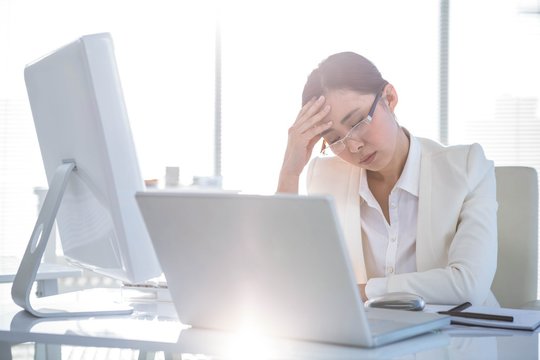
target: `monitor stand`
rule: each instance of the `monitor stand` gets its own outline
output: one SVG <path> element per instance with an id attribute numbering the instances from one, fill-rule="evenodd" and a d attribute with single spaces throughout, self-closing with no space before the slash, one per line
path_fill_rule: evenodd
<path id="1" fill-rule="evenodd" d="M 130 306 L 114 301 L 111 297 L 107 297 L 103 300 L 103 296 L 84 296 L 85 291 L 51 296 L 33 299 L 34 305 L 30 300 L 31 290 L 34 282 L 51 232 L 70 176 L 77 169 L 74 160 L 67 160 L 57 168 L 41 209 L 29 242 L 13 283 L 11 292 L 14 302 L 33 315 L 39 317 L 58 317 L 130 314 L 134 310 Z M 75 293 L 79 296 L 74 297 Z"/>

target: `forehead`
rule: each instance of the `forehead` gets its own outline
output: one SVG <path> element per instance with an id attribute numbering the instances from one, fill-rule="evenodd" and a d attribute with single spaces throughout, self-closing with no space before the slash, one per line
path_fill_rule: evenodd
<path id="1" fill-rule="evenodd" d="M 333 121 L 334 123 L 338 123 L 348 114 L 352 111 L 357 111 L 360 113 L 367 113 L 373 101 L 374 95 L 372 94 L 363 94 L 350 90 L 331 90 L 325 94 L 326 104 L 330 105 L 331 109 L 326 119 Z"/>

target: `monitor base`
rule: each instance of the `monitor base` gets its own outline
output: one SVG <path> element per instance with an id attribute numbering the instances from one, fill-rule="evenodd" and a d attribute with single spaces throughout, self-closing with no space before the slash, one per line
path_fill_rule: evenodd
<path id="1" fill-rule="evenodd" d="M 36 317 L 88 317 L 108 315 L 128 315 L 133 312 L 133 308 L 122 302 L 121 295 L 121 289 L 96 288 L 92 289 L 71 292 L 62 294 L 32 299 L 32 309 L 25 309 Z"/>
<path id="2" fill-rule="evenodd" d="M 31 291 L 52 230 L 70 175 L 77 169 L 74 160 L 65 160 L 63 164 L 58 167 L 55 173 L 41 209 L 29 242 L 12 285 L 11 293 L 14 302 L 36 317 L 94 316 L 101 315 L 107 315 L 130 314 L 133 310 L 127 305 L 107 301 L 103 302 L 99 297 L 92 297 L 86 301 L 62 301 L 68 294 L 57 295 L 40 298 L 31 298 Z"/>

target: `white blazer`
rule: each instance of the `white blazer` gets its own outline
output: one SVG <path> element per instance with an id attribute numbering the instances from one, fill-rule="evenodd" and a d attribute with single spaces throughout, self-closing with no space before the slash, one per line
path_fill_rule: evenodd
<path id="1" fill-rule="evenodd" d="M 497 211 L 495 175 L 493 161 L 487 160 L 479 144 L 453 146 L 446 147 L 429 139 L 417 138 L 421 145 L 421 160 L 416 248 L 416 260 L 417 272 L 391 275 L 388 279 L 387 292 L 403 291 L 419 294 L 429 303 L 440 304 L 456 304 L 468 301 L 475 305 L 499 305 L 490 289 L 495 274 L 497 262 Z M 346 162 L 338 157 L 318 157 L 311 160 L 307 174 L 307 190 L 309 194 L 326 194 L 333 195 L 356 278 L 359 285 L 367 282 L 361 235 L 359 181 L 362 169 Z"/>

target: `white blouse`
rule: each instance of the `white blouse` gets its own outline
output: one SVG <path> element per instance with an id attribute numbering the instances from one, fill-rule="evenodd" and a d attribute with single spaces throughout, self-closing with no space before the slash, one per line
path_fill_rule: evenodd
<path id="1" fill-rule="evenodd" d="M 359 191 L 361 208 L 361 225 L 364 256 L 368 280 L 366 287 L 366 297 L 371 298 L 387 293 L 387 277 L 397 274 L 416 272 L 416 246 L 419 184 L 421 151 L 420 144 L 416 138 L 411 135 L 408 157 L 401 175 L 390 194 L 389 201 L 389 212 L 390 224 L 386 219 L 379 204 L 369 188 L 365 170 L 361 172 Z"/>

